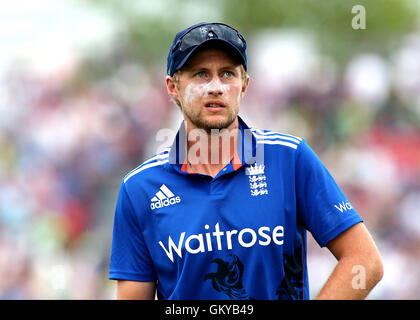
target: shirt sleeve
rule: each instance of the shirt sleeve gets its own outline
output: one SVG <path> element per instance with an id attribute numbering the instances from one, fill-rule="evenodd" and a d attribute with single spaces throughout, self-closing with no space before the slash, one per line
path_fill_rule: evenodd
<path id="1" fill-rule="evenodd" d="M 156 277 L 151 257 L 146 245 L 138 219 L 134 210 L 124 183 L 122 183 L 119 192 L 115 211 L 113 231 L 111 255 L 110 260 L 109 279 L 116 279 L 136 281 L 155 281 Z"/>
<path id="2" fill-rule="evenodd" d="M 296 156 L 296 181 L 297 203 L 298 218 L 302 221 L 306 229 L 310 231 L 314 238 L 322 248 L 330 241 L 355 224 L 363 221 L 346 197 L 329 172 L 312 149 L 311 149 L 303 139 L 298 149 Z"/>

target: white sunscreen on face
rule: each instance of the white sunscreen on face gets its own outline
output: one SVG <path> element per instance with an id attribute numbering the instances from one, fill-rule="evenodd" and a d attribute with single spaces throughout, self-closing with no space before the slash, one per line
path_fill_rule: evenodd
<path id="1" fill-rule="evenodd" d="M 222 94 L 224 94 L 228 92 L 231 88 L 230 84 L 222 84 L 220 80 L 216 79 L 204 84 L 198 84 L 192 83 L 186 86 L 185 93 L 186 100 L 190 106 L 194 100 L 197 98 L 201 98 L 203 97 L 210 92 L 222 92 Z"/>

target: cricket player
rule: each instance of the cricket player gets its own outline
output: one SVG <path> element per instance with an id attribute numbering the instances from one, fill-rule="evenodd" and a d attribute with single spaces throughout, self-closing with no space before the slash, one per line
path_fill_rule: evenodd
<path id="1" fill-rule="evenodd" d="M 125 176 L 121 184 L 115 213 L 109 277 L 118 281 L 117 299 L 191 299 L 310 299 L 306 236 L 308 230 L 320 246 L 328 248 L 337 260 L 337 265 L 315 299 L 364 299 L 383 276 L 381 257 L 363 221 L 325 167 L 304 139 L 278 132 L 249 127 L 239 115 L 239 107 L 249 85 L 247 70 L 246 40 L 239 31 L 224 23 L 199 23 L 177 33 L 168 53 L 166 83 L 168 94 L 180 109 L 184 119 L 171 146 L 144 162 Z M 355 269 L 363 276 L 355 287 Z"/>

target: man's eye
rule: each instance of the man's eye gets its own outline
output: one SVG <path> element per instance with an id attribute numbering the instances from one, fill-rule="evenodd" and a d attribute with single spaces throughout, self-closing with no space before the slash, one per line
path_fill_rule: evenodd
<path id="1" fill-rule="evenodd" d="M 196 74 L 195 76 L 199 78 L 204 78 L 205 74 L 205 72 L 201 71 L 197 73 Z"/>
<path id="2" fill-rule="evenodd" d="M 224 74 L 227 78 L 233 77 L 235 75 L 233 73 L 229 71 L 225 71 Z"/>

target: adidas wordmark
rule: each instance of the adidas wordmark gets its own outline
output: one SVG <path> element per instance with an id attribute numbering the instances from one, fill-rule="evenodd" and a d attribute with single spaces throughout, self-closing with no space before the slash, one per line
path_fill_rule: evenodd
<path id="1" fill-rule="evenodd" d="M 181 198 L 179 196 L 175 196 L 164 183 L 162 185 L 159 190 L 156 194 L 151 200 L 151 202 L 150 206 L 152 210 L 172 205 L 176 204 L 181 202 Z"/>

